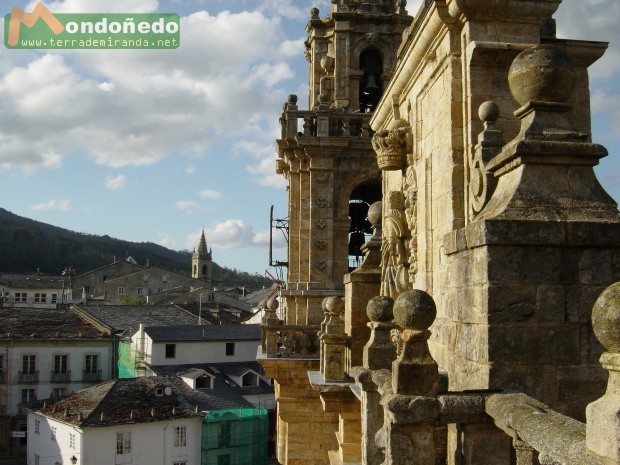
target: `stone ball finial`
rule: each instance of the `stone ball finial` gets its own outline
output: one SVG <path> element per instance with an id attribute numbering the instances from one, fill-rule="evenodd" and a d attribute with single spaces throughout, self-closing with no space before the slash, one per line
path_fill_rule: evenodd
<path id="1" fill-rule="evenodd" d="M 279 305 L 279 303 L 277 299 L 272 298 L 268 300 L 266 304 L 267 308 L 271 311 L 275 311 L 278 309 Z"/>
<path id="2" fill-rule="evenodd" d="M 332 296 L 324 299 L 325 304 L 325 308 L 332 314 L 339 314 L 343 312 L 344 308 L 344 302 L 341 297 L 336 296 Z"/>
<path id="3" fill-rule="evenodd" d="M 571 96 L 576 82 L 575 69 L 569 57 L 557 47 L 549 44 L 542 44 L 522 51 L 515 59 L 510 67 L 508 77 L 509 85 L 512 95 L 520 105 L 524 105 L 532 101 L 566 103 Z"/>
<path id="4" fill-rule="evenodd" d="M 310 9 L 311 19 L 318 19 L 319 17 L 319 10 L 317 7 L 313 7 Z"/>
<path id="5" fill-rule="evenodd" d="M 620 353 L 620 282 L 613 284 L 603 291 L 596 301 L 593 307 L 592 318 L 592 323 L 594 332 L 597 338 L 606 349 L 612 353 Z"/>
<path id="6" fill-rule="evenodd" d="M 331 71 L 334 69 L 335 63 L 335 59 L 328 55 L 326 55 L 321 58 L 320 64 L 323 70 L 327 72 Z"/>
<path id="7" fill-rule="evenodd" d="M 478 115 L 480 120 L 485 123 L 495 123 L 498 119 L 500 115 L 500 110 L 498 105 L 493 101 L 486 101 L 481 104 L 478 111 Z"/>
<path id="8" fill-rule="evenodd" d="M 421 290 L 410 290 L 402 293 L 395 299 L 393 310 L 395 323 L 403 329 L 422 330 L 427 330 L 432 324 L 436 317 L 436 306 L 432 297 L 427 293 Z"/>
<path id="9" fill-rule="evenodd" d="M 295 105 L 296 104 L 298 100 L 298 96 L 294 94 L 289 94 L 288 96 L 287 103 Z"/>
<path id="10" fill-rule="evenodd" d="M 367 216 L 369 221 L 374 228 L 380 227 L 382 223 L 382 202 L 378 201 L 371 204 L 368 210 Z"/>
<path id="11" fill-rule="evenodd" d="M 373 322 L 390 322 L 393 318 L 393 309 L 394 303 L 393 299 L 387 296 L 375 296 L 368 301 L 366 312 L 369 318 Z"/>

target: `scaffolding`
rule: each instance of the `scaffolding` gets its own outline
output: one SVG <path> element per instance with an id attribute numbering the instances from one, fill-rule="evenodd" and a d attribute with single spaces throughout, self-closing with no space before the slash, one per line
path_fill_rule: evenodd
<path id="1" fill-rule="evenodd" d="M 140 350 L 136 350 L 135 346 L 129 341 L 119 341 L 118 346 L 118 378 L 130 378 L 146 376 L 146 366 L 144 353 Z"/>
<path id="2" fill-rule="evenodd" d="M 211 411 L 207 412 L 203 420 L 202 437 L 202 450 L 201 465 L 267 465 L 268 461 L 267 449 L 269 437 L 269 420 L 266 408 L 261 407 L 257 408 L 222 410 Z"/>

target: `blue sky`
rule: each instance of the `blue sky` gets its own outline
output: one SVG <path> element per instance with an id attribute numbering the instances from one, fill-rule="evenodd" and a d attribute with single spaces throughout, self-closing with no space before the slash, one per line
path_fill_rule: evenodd
<path id="1" fill-rule="evenodd" d="M 304 28 L 312 6 L 319 6 L 322 15 L 330 11 L 330 0 L 63 0 L 45 3 L 52 12 L 173 12 L 181 14 L 181 47 L 175 50 L 41 51 L 4 49 L 0 55 L 0 206 L 16 214 L 81 232 L 111 236 L 136 242 L 151 241 L 176 250 L 192 250 L 203 226 L 217 264 L 261 274 L 268 268 L 268 218 L 270 205 L 274 204 L 276 216 L 286 216 L 285 180 L 274 173 L 274 141 L 279 132 L 278 116 L 288 93 L 297 93 L 303 106 L 308 67 L 303 55 Z M 605 56 L 591 68 L 591 80 L 594 141 L 607 146 L 610 153 L 597 170 L 601 183 L 615 199 L 620 199 L 620 43 L 620 2 L 616 0 L 564 0 L 556 15 L 559 37 L 612 42 Z M 6 1 L 0 4 L 2 17 L 15 5 L 30 11 L 36 2 Z M 280 234 L 273 235 L 278 241 L 274 259 L 286 258 Z M 408 1 L 410 13 L 416 13 L 420 1 Z"/>

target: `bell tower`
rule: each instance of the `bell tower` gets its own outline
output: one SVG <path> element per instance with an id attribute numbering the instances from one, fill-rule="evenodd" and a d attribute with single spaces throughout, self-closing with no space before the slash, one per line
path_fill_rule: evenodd
<path id="1" fill-rule="evenodd" d="M 212 274 L 212 250 L 207 248 L 205 234 L 203 229 L 200 236 L 199 243 L 192 256 L 192 276 L 193 278 L 202 280 L 206 282 L 210 287 Z"/>
<path id="2" fill-rule="evenodd" d="M 309 63 L 309 90 L 307 100 L 308 110 L 299 110 L 295 94 L 288 97 L 281 119 L 282 133 L 277 142 L 277 171 L 288 180 L 289 197 L 288 202 L 289 233 L 287 286 L 283 293 L 286 323 L 302 325 L 318 324 L 324 316 L 321 304 L 324 297 L 344 292 L 343 276 L 359 265 L 362 255 L 360 248 L 371 232 L 367 216 L 368 206 L 381 199 L 381 176 L 371 144 L 369 120 L 392 76 L 396 63 L 396 54 L 404 29 L 411 24 L 412 17 L 407 14 L 405 0 L 333 0 L 332 11 L 322 19 L 317 8 L 312 8 L 310 21 L 307 25 L 306 58 Z"/>

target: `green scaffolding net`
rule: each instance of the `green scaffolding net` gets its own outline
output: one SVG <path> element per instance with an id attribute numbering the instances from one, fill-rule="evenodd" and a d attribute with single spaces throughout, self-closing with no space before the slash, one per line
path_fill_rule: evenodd
<path id="1" fill-rule="evenodd" d="M 201 465 L 266 465 L 268 461 L 267 445 L 269 437 L 269 420 L 266 408 L 259 407 L 252 409 L 237 409 L 208 411 L 203 420 L 202 437 L 202 452 Z"/>

